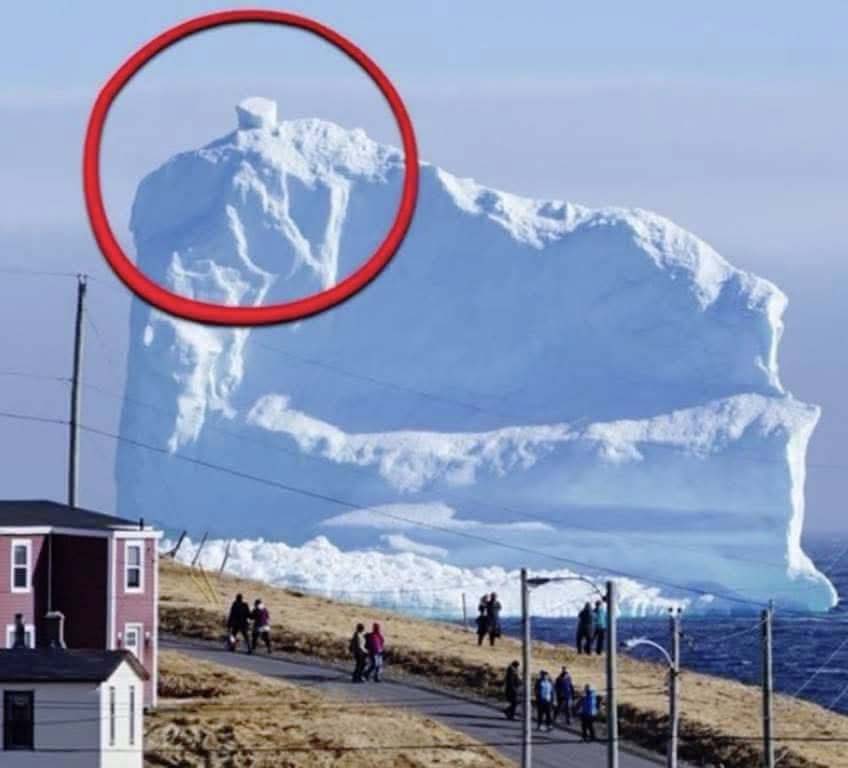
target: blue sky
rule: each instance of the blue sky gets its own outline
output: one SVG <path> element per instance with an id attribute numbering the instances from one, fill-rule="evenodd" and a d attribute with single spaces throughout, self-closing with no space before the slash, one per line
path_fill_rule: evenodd
<path id="1" fill-rule="evenodd" d="M 847 119 L 848 49 L 844 44 L 848 5 L 837 1 L 804 5 L 786 2 L 641 3 L 365 2 L 295 2 L 279 7 L 308 14 L 346 33 L 379 62 L 403 93 L 415 121 L 423 157 L 458 173 L 510 191 L 587 203 L 636 205 L 660 211 L 710 241 L 729 261 L 775 280 L 791 297 L 782 356 L 785 382 L 799 398 L 824 405 L 824 417 L 812 444 L 808 499 L 811 526 L 822 529 L 839 527 L 844 470 L 839 470 L 848 408 L 843 402 L 848 364 L 841 335 L 848 319 L 843 298 L 848 288 L 844 220 L 848 151 L 844 137 Z M 92 314 L 103 338 L 89 343 L 89 378 L 119 388 L 126 333 L 127 294 L 109 275 L 89 237 L 80 194 L 81 141 L 88 109 L 100 84 L 131 51 L 165 27 L 199 12 L 247 4 L 153 1 L 142 3 L 59 3 L 15 4 L 5 9 L 0 54 L 0 143 L 3 153 L 0 205 L 0 257 L 5 264 L 74 271 L 81 268 L 103 278 L 91 290 Z M 352 64 L 319 41 L 294 30 L 243 27 L 204 34 L 167 51 L 129 85 L 111 115 L 104 147 L 105 190 L 115 225 L 124 236 L 133 192 L 141 176 L 176 151 L 204 143 L 232 128 L 234 101 L 258 93 L 277 97 L 282 117 L 317 115 L 364 128 L 378 139 L 393 140 L 394 126 L 378 95 Z M 1 368 L 67 375 L 72 283 L 0 275 L 0 319 L 7 330 L 0 342 Z M 2 434 L 13 435 L 19 448 L 0 462 L 0 495 L 61 496 L 65 437 L 56 427 L 1 423 Z M 0 400 L 7 409 L 65 417 L 64 385 L 0 378 Z M 86 438 L 83 501 L 108 509 L 112 503 L 111 445 Z M 118 403 L 88 396 L 87 417 L 103 427 L 114 426 Z"/>

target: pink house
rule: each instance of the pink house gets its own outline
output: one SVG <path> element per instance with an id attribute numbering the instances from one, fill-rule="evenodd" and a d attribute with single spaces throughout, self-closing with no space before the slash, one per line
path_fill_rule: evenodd
<path id="1" fill-rule="evenodd" d="M 155 707 L 158 672 L 158 541 L 163 534 L 143 524 L 45 500 L 17 501 L 0 501 L 0 648 L 11 648 L 13 644 L 15 615 L 21 613 L 26 629 L 26 642 L 31 647 L 47 647 L 50 643 L 47 613 L 58 612 L 64 615 L 64 643 L 72 649 L 128 650 L 134 654 L 150 675 L 145 687 L 144 703 Z"/>

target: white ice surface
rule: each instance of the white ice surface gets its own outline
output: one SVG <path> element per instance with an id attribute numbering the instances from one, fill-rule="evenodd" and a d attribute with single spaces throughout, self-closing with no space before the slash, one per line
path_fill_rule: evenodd
<path id="1" fill-rule="evenodd" d="M 467 609 L 473 616 L 480 595 L 495 591 L 503 605 L 504 616 L 520 616 L 520 573 L 497 566 L 470 568 L 457 567 L 416 552 L 342 551 L 322 535 L 297 547 L 260 539 L 231 542 L 226 571 L 239 576 L 351 602 L 402 610 L 421 616 L 462 619 L 462 593 L 466 594 Z M 549 584 L 533 591 L 533 611 L 536 616 L 575 616 L 587 601 L 596 601 L 599 595 L 590 584 L 576 580 Z M 706 601 L 697 599 L 668 599 L 660 590 L 625 579 L 618 581 L 621 616 L 665 615 L 670 607 L 695 608 Z M 211 540 L 204 545 L 199 562 L 205 567 L 216 569 L 223 561 L 227 541 Z M 181 562 L 192 563 L 198 542 L 185 539 L 177 556 Z M 535 571 L 534 576 L 572 578 L 579 574 L 567 569 Z M 161 550 L 168 551 L 174 543 L 165 539 Z M 598 583 L 603 590 L 604 574 L 598 574 Z"/>

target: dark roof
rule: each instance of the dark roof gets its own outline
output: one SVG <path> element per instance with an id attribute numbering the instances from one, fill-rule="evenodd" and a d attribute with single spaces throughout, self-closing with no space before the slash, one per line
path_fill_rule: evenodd
<path id="1" fill-rule="evenodd" d="M 102 682 L 108 679 L 123 661 L 127 662 L 142 680 L 147 680 L 150 676 L 131 651 L 123 650 L 110 651 L 104 650 L 18 649 L 19 650 L 0 650 L 0 682 Z"/>
<path id="2" fill-rule="evenodd" d="M 138 528 L 140 522 L 107 515 L 47 500 L 0 500 L 0 527 L 33 527 L 50 526 L 101 530 L 105 531 L 130 527 Z"/>

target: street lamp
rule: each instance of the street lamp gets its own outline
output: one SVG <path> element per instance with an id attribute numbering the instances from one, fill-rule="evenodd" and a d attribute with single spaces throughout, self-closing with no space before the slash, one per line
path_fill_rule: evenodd
<path id="1" fill-rule="evenodd" d="M 669 609 L 671 628 L 672 648 L 671 654 L 661 645 L 649 639 L 642 637 L 629 639 L 623 643 L 624 647 L 630 650 L 639 646 L 648 646 L 660 652 L 668 665 L 669 677 L 669 713 L 670 723 L 669 742 L 667 747 L 666 764 L 669 768 L 677 768 L 678 735 L 679 717 L 678 707 L 680 664 L 680 630 L 681 608 L 676 611 Z"/>
<path id="2" fill-rule="evenodd" d="M 606 582 L 606 594 L 590 579 L 578 575 L 563 577 L 536 577 L 528 578 L 526 569 L 521 569 L 522 644 L 524 676 L 523 681 L 523 696 L 524 702 L 522 768 L 531 768 L 531 758 L 532 754 L 530 650 L 531 639 L 530 624 L 529 595 L 530 589 L 540 587 L 553 582 L 581 581 L 591 587 L 607 604 L 608 623 L 606 636 L 607 718 L 607 768 L 619 768 L 618 747 L 618 716 L 616 682 L 617 674 L 617 650 L 616 597 L 615 582 L 611 580 Z"/>

